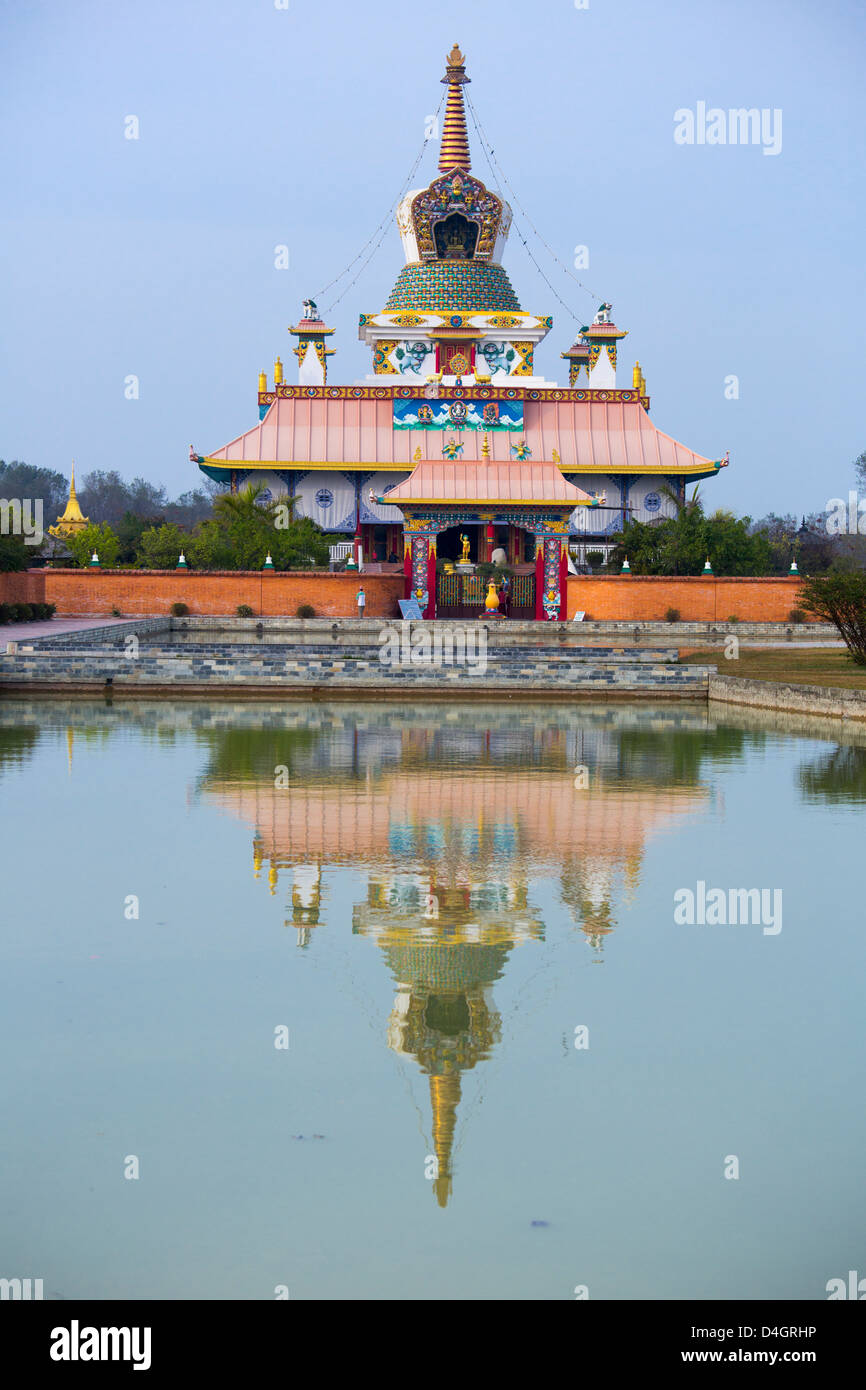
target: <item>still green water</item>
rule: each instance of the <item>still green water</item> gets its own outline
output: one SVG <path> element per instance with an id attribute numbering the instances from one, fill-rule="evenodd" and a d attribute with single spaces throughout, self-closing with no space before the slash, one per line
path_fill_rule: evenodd
<path id="1" fill-rule="evenodd" d="M 3 878 L 3 1004 L 2 1277 L 43 1278 L 46 1298 L 275 1298 L 520 1299 L 739 1298 L 825 1298 L 827 1280 L 866 1269 L 863 984 L 866 955 L 861 882 L 866 730 L 706 706 L 457 704 L 268 704 L 4 700 L 0 705 Z M 676 921 L 675 893 L 763 888 L 780 912 L 736 925 Z"/>

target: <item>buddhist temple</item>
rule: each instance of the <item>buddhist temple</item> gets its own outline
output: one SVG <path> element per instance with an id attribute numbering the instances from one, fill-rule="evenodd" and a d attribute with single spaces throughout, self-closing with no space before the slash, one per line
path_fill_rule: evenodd
<path id="1" fill-rule="evenodd" d="M 351 385 L 333 384 L 329 374 L 332 335 L 313 299 L 305 300 L 302 317 L 290 328 L 298 381 L 285 382 L 281 358 L 275 361 L 272 385 L 262 371 L 258 385 L 259 423 L 219 449 L 189 456 L 212 479 L 264 486 L 267 498 L 294 497 L 294 515 L 310 517 L 336 541 L 351 542 L 360 563 L 403 568 L 406 598 L 415 597 L 425 618 L 478 616 L 484 606 L 484 583 L 475 566 L 493 560 L 510 567 L 509 617 L 552 619 L 565 617 L 570 541 L 605 549 L 630 516 L 644 521 L 672 513 L 688 482 L 715 475 L 727 460 L 702 457 L 653 425 L 645 378 L 637 362 L 629 387 L 617 385 L 618 358 L 627 331 L 617 327 L 607 300 L 560 355 L 568 364 L 568 385 L 546 380 L 536 371 L 536 350 L 553 328 L 552 316 L 525 311 L 502 263 L 512 222 L 512 208 L 473 172 L 466 113 L 464 57 L 455 43 L 445 62 L 446 99 L 438 170 L 430 185 L 406 193 L 395 215 L 405 261 L 383 310 L 360 313 L 359 336 L 371 352 L 371 372 Z"/>

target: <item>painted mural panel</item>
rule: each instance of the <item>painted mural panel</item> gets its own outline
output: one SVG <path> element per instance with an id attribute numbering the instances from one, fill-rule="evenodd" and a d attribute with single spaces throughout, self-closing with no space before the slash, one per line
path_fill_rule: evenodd
<path id="1" fill-rule="evenodd" d="M 453 430 L 458 429 L 524 431 L 522 400 L 502 401 L 468 400 L 447 397 L 427 400 L 393 400 L 393 426 L 395 430 Z"/>
<path id="2" fill-rule="evenodd" d="M 479 343 L 476 355 L 477 370 L 488 372 L 492 379 L 508 376 L 518 376 L 531 375 L 532 371 L 533 346 L 532 342 L 514 341 L 505 341 L 494 338 L 484 338 Z"/>
<path id="3" fill-rule="evenodd" d="M 435 348 L 431 341 L 422 339 L 399 341 L 381 341 L 378 345 L 379 350 L 375 368 L 376 372 L 398 374 L 416 385 L 435 371 Z"/>

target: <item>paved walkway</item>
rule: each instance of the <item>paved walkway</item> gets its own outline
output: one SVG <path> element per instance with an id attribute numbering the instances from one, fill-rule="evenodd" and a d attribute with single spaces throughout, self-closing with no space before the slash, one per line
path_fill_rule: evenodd
<path id="1" fill-rule="evenodd" d="M 5 648 L 6 641 L 21 641 L 79 631 L 107 627 L 130 621 L 130 618 L 94 618 L 90 617 L 72 618 L 55 618 L 47 620 L 30 622 L 11 623 L 0 626 L 0 644 Z"/>

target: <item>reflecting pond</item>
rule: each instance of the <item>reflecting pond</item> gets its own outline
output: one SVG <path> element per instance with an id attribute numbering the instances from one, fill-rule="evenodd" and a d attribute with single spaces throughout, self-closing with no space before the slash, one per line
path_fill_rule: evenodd
<path id="1" fill-rule="evenodd" d="M 0 701 L 3 874 L 3 1277 L 42 1277 L 46 1297 L 321 1299 L 825 1298 L 827 1281 L 864 1267 L 862 986 L 866 956 L 858 875 L 866 781 L 866 731 L 815 720 L 700 705 L 271 703 Z"/>

